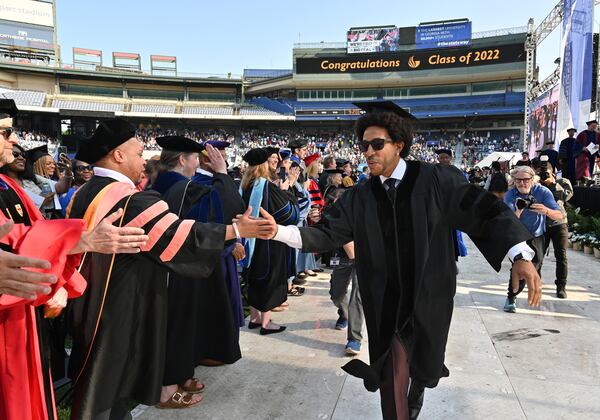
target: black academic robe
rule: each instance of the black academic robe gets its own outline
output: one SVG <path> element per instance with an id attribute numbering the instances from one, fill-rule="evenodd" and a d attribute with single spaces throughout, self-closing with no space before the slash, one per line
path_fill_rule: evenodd
<path id="1" fill-rule="evenodd" d="M 232 364 L 241 357 L 238 329 L 231 310 L 228 291 L 222 271 L 221 264 L 215 264 L 215 269 L 206 279 L 198 276 L 182 276 L 172 272 L 168 273 L 168 310 L 166 355 L 164 385 L 180 384 L 193 377 L 195 367 L 202 358 L 210 358 Z M 211 188 L 191 181 L 182 175 L 174 172 L 166 172 L 158 177 L 152 188 L 160 193 L 171 211 L 183 219 L 193 219 L 199 221 L 216 221 L 215 212 L 221 212 L 219 204 L 213 202 L 219 199 L 211 194 Z"/>
<path id="2" fill-rule="evenodd" d="M 114 406 L 119 401 L 132 400 L 151 406 L 159 401 L 164 372 L 168 294 L 166 276 L 167 269 L 180 275 L 208 277 L 214 268 L 224 244 L 225 225 L 202 224 L 181 220 L 168 210 L 168 206 L 155 191 L 138 191 L 107 177 L 94 177 L 78 190 L 72 202 L 70 217 L 83 219 L 94 207 L 94 199 L 105 192 L 108 185 L 115 188 L 102 196 L 101 205 L 112 208 L 106 213 L 125 208 L 122 226 L 142 227 L 151 238 L 140 253 L 110 255 L 87 253 L 81 267 L 81 273 L 88 281 L 88 288 L 83 297 L 73 300 L 70 310 L 70 322 L 72 326 L 73 344 L 70 365 L 70 374 L 75 383 L 71 419 L 89 418 Z"/>
<path id="3" fill-rule="evenodd" d="M 195 358 L 197 363 L 209 358 L 227 364 L 232 364 L 241 358 L 241 352 L 239 346 L 239 327 L 244 325 L 244 316 L 237 264 L 231 253 L 236 239 L 226 242 L 219 262 L 207 282 L 203 282 L 199 286 L 201 301 L 200 316 L 204 320 L 203 325 L 204 336 L 197 335 L 197 340 L 195 344 Z M 209 185 L 211 190 L 211 211 L 204 216 L 191 207 L 190 212 L 196 220 L 230 224 L 237 215 L 244 213 L 246 206 L 232 177 L 224 174 L 213 174 L 213 177 L 204 176 L 202 181 L 198 175 L 193 178 L 192 184 Z M 219 285 L 216 288 L 213 283 Z"/>
<path id="4" fill-rule="evenodd" d="M 344 367 L 350 374 L 363 378 L 366 389 L 373 391 L 379 388 L 382 370 L 395 332 L 404 333 L 409 343 L 411 377 L 430 387 L 436 386 L 440 378 L 448 375 L 443 360 L 453 308 L 453 299 L 456 287 L 456 271 L 452 231 L 458 229 L 468 234 L 495 270 L 500 270 L 503 258 L 512 246 L 530 238 L 529 234 L 507 206 L 491 194 L 479 187 L 468 183 L 462 173 L 452 166 L 409 161 L 404 182 L 413 182 L 403 195 L 400 191 L 398 200 L 409 200 L 408 206 L 396 206 L 396 215 L 379 177 L 374 177 L 346 192 L 336 203 L 320 225 L 300 229 L 304 252 L 318 252 L 336 248 L 353 240 L 355 245 L 356 269 L 369 338 L 370 367 L 358 360 L 353 360 Z M 390 232 L 394 232 L 394 218 L 398 234 L 396 238 L 388 239 Z M 397 297 L 394 303 L 388 298 L 393 291 Z M 398 216 L 405 216 L 409 219 L 404 223 Z M 390 247 L 395 248 L 397 252 L 390 255 Z"/>
<path id="5" fill-rule="evenodd" d="M 567 137 L 561 141 L 559 149 L 559 161 L 561 161 L 562 171 L 562 176 L 570 180 L 573 185 L 576 183 L 576 159 L 581 151 L 581 148 L 574 137 Z"/>
<path id="6" fill-rule="evenodd" d="M 290 254 L 290 248 L 281 242 L 256 239 L 250 267 L 244 270 L 243 275 L 248 283 L 248 299 L 249 305 L 262 312 L 266 312 L 280 305 L 287 300 L 287 291 L 288 285 L 287 280 L 296 269 Z M 261 207 L 271 213 L 278 224 L 287 225 L 296 225 L 299 221 L 299 210 L 295 195 L 290 191 L 284 191 L 268 180 L 265 185 Z M 252 188 L 249 188 L 242 193 L 245 203 L 249 204 Z"/>

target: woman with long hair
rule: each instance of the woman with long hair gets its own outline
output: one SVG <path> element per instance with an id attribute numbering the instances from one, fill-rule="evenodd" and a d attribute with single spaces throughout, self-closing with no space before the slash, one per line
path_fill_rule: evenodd
<path id="1" fill-rule="evenodd" d="M 318 179 L 319 175 L 322 170 L 321 158 L 319 153 L 315 153 L 308 156 L 303 160 L 306 166 L 304 188 L 308 192 L 310 201 L 310 208 L 307 220 L 302 223 L 303 226 L 311 225 L 319 221 L 321 216 L 321 212 L 324 205 L 323 197 L 318 186 Z M 307 276 L 316 276 L 316 272 L 320 271 L 317 266 L 315 257 L 313 253 L 305 253 L 298 250 L 296 263 L 298 272 L 303 273 Z"/>
<path id="2" fill-rule="evenodd" d="M 2 167 L 1 172 L 14 180 L 21 186 L 47 219 L 57 218 L 54 209 L 55 194 L 52 184 L 45 178 L 34 173 L 33 166 L 29 159 L 29 153 L 24 150 L 21 146 L 15 144 L 12 151 L 14 159 L 13 162 Z"/>
<path id="3" fill-rule="evenodd" d="M 286 327 L 271 322 L 271 310 L 278 307 L 287 300 L 288 285 L 287 280 L 294 273 L 290 271 L 289 262 L 289 248 L 281 243 L 267 240 L 251 239 L 246 242 L 246 257 L 243 262 L 244 270 L 243 274 L 248 282 L 248 299 L 251 311 L 250 320 L 248 327 L 252 329 L 260 327 L 260 334 L 265 335 L 284 331 Z M 268 159 L 272 155 L 272 151 L 260 148 L 251 150 L 245 154 L 243 158 L 249 165 L 241 181 L 240 191 L 247 205 L 253 208 L 252 214 L 258 217 L 261 208 L 272 214 L 278 223 L 284 225 L 294 225 L 298 223 L 299 213 L 296 198 L 290 190 L 289 182 L 282 182 L 279 187 L 270 181 L 270 173 Z"/>
<path id="4" fill-rule="evenodd" d="M 61 206 L 59 199 L 60 195 L 68 192 L 73 181 L 72 164 L 66 155 L 61 154 L 58 165 L 49 154 L 47 146 L 44 145 L 39 147 L 32 149 L 27 152 L 27 158 L 39 183 L 42 187 L 41 194 L 42 197 L 52 196 L 53 199 L 44 204 L 44 206 L 40 207 L 45 216 L 49 219 L 62 218 Z"/>

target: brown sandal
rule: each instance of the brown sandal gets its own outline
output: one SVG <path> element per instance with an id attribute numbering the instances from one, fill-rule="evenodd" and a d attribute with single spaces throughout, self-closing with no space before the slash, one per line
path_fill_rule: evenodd
<path id="1" fill-rule="evenodd" d="M 204 384 L 200 382 L 198 378 L 191 378 L 191 385 L 187 386 L 183 384 L 179 385 L 181 389 L 187 393 L 191 394 L 195 394 L 203 392 L 205 390 L 205 386 Z M 201 385 L 200 389 L 197 385 Z"/>
<path id="2" fill-rule="evenodd" d="M 165 402 L 160 403 L 155 407 L 162 409 L 186 409 L 198 404 L 202 401 L 202 397 L 199 401 L 193 401 L 193 395 L 185 392 L 181 388 L 177 388 L 179 389 Z"/>

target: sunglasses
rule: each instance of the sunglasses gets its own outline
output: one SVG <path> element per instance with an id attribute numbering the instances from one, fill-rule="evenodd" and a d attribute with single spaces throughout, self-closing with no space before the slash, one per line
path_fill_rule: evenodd
<path id="1" fill-rule="evenodd" d="M 12 128 L 5 128 L 7 129 L 2 129 L 1 128 L 0 133 L 3 133 L 3 135 L 5 138 L 9 138 L 14 131 Z"/>
<path id="2" fill-rule="evenodd" d="M 381 138 L 376 138 L 369 141 L 365 141 L 363 140 L 358 142 L 358 145 L 359 149 L 362 153 L 366 153 L 370 147 L 375 151 L 379 151 L 383 149 L 386 143 L 388 143 L 392 141 L 387 139 Z"/>
<path id="3" fill-rule="evenodd" d="M 79 165 L 75 167 L 76 170 L 81 172 L 82 171 L 93 171 L 93 166 L 91 165 Z"/>
<path id="4" fill-rule="evenodd" d="M 18 158 L 21 157 L 25 159 L 26 157 L 25 153 L 18 151 L 13 151 L 12 154 L 14 158 Z"/>

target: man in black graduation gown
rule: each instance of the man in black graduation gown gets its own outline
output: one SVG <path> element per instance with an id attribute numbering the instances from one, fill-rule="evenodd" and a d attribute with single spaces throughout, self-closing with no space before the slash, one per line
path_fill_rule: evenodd
<path id="1" fill-rule="evenodd" d="M 88 289 L 85 295 L 74 301 L 71 310 L 71 321 L 73 332 L 73 348 L 71 356 L 70 373 L 75 385 L 71 418 L 115 419 L 128 417 L 127 403 L 132 400 L 150 405 L 170 399 L 174 408 L 184 408 L 194 403 L 193 398 L 174 387 L 172 396 L 166 399 L 161 394 L 165 355 L 167 300 L 166 268 L 180 275 L 193 275 L 203 279 L 212 272 L 226 241 L 241 235 L 252 237 L 270 237 L 264 222 L 250 219 L 247 215 L 235 225 L 204 224 L 182 219 L 171 212 L 158 193 L 151 191 L 138 192 L 136 185 L 140 180 L 144 168 L 143 145 L 135 137 L 135 127 L 124 120 L 116 119 L 102 122 L 89 140 L 81 143 L 76 159 L 94 164 L 94 177 L 78 190 L 71 203 L 70 217 L 83 218 L 89 227 L 106 213 L 118 208 L 125 209 L 119 225 L 141 227 L 150 237 L 140 254 L 114 255 L 86 254 L 80 273 L 88 280 Z"/>
<path id="2" fill-rule="evenodd" d="M 359 360 L 353 360 L 343 367 L 347 372 L 364 380 L 365 387 L 372 392 L 381 389 L 382 412 L 385 419 L 416 419 L 422 405 L 425 387 L 436 387 L 440 378 L 448 375 L 444 357 L 456 285 L 456 267 L 451 230 L 458 229 L 468 234 L 495 270 L 500 270 L 502 261 L 507 254 L 513 261 L 513 284 L 524 278 L 528 284 L 530 305 L 538 305 L 541 298 L 541 281 L 531 262 L 531 249 L 523 242 L 531 237 L 507 206 L 495 197 L 479 187 L 469 184 L 459 169 L 446 165 L 433 165 L 416 161 L 406 161 L 413 136 L 408 119 L 413 117 L 392 102 L 374 103 L 356 104 L 369 111 L 358 120 L 356 126 L 357 137 L 372 174 L 371 179 L 346 192 L 335 204 L 319 226 L 300 228 L 279 226 L 275 239 L 310 253 L 333 249 L 351 241 L 355 243 L 356 268 L 369 337 L 370 366 Z"/>
<path id="3" fill-rule="evenodd" d="M 575 135 L 578 131 L 574 128 L 567 129 L 568 137 L 562 140 L 559 147 L 558 158 L 563 177 L 569 179 L 572 185 L 575 185 L 577 180 L 576 175 L 576 160 L 581 151 L 581 147 L 576 141 Z"/>

